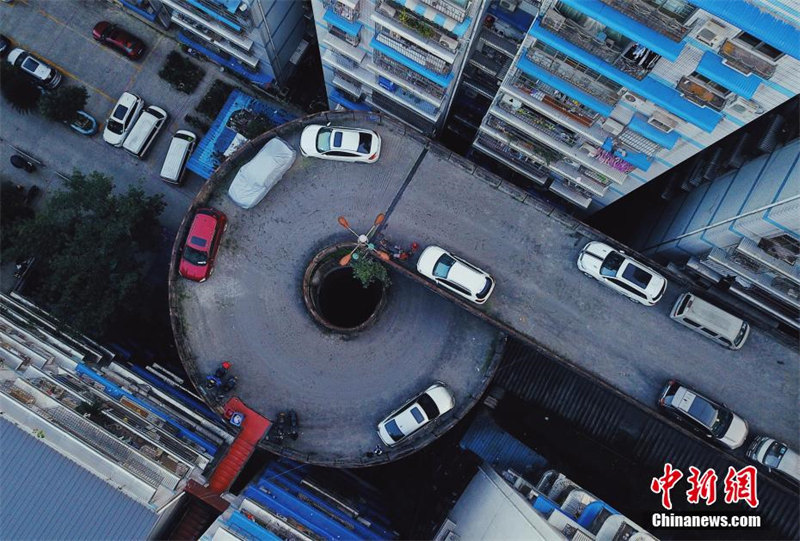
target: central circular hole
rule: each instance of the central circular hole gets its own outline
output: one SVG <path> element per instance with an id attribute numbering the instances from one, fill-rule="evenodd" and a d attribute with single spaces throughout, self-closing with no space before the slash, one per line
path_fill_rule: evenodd
<path id="1" fill-rule="evenodd" d="M 383 284 L 376 280 L 365 288 L 362 284 L 353 274 L 353 269 L 349 267 L 335 268 L 326 274 L 319 285 L 318 294 L 318 305 L 321 315 L 332 325 L 344 328 L 353 328 L 362 325 L 374 314 L 383 296 Z"/>

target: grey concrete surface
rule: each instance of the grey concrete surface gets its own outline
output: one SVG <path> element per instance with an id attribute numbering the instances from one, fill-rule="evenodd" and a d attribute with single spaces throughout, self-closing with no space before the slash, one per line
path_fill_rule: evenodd
<path id="1" fill-rule="evenodd" d="M 382 127 L 383 155 L 375 166 L 323 161 L 299 157 L 291 169 L 258 207 L 247 211 L 235 206 L 226 195 L 229 177 L 209 203 L 227 213 L 230 225 L 222 244 L 213 276 L 205 283 L 176 281 L 186 336 L 201 373 L 211 373 L 221 360 L 230 360 L 239 379 L 236 394 L 257 411 L 274 420 L 280 410 L 295 409 L 300 420 L 300 439 L 283 443 L 310 462 L 328 464 L 362 460 L 379 442 L 375 427 L 382 418 L 437 380 L 445 382 L 455 394 L 458 410 L 440 420 L 444 424 L 467 409 L 481 392 L 497 333 L 494 328 L 402 276 L 393 274 L 387 305 L 375 325 L 355 336 L 342 337 L 316 326 L 302 301 L 301 282 L 308 262 L 321 248 L 354 238 L 337 224 L 337 216 L 345 215 L 356 232 L 366 232 L 379 212 L 387 208 L 423 149 L 422 145 L 387 127 Z M 419 446 L 430 434 L 429 430 L 382 455 L 381 461 Z M 299 132 L 288 142 L 297 148 Z"/>

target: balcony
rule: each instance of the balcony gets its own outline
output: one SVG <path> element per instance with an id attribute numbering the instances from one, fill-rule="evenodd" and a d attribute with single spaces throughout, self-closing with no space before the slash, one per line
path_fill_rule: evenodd
<path id="1" fill-rule="evenodd" d="M 176 13 L 180 14 L 184 18 L 190 20 L 199 25 L 206 27 L 211 31 L 243 49 L 249 52 L 254 42 L 241 33 L 243 29 L 237 25 L 232 28 L 229 23 L 224 25 L 211 17 L 207 12 L 197 10 L 194 6 L 189 5 L 179 0 L 161 0 L 164 4 L 173 10 L 172 16 Z"/>
<path id="2" fill-rule="evenodd" d="M 356 21 L 359 17 L 360 13 L 359 6 L 359 0 L 323 0 L 323 5 L 327 8 L 331 9 L 333 12 L 351 22 Z"/>
<path id="3" fill-rule="evenodd" d="M 385 33 L 380 27 L 376 27 L 376 32 L 375 39 L 379 42 L 383 44 L 429 70 L 440 75 L 447 75 L 452 69 L 451 65 L 440 58 L 430 54 L 424 49 L 395 33 L 391 32 Z"/>
<path id="4" fill-rule="evenodd" d="M 200 24 L 176 11 L 171 14 L 171 21 L 220 50 L 234 57 L 250 68 L 255 69 L 257 68 L 259 61 L 258 57 L 249 54 L 236 46 L 225 38 L 217 35 L 206 26 Z"/>
<path id="5" fill-rule="evenodd" d="M 515 107 L 506 101 L 501 100 L 496 104 L 499 108 L 523 122 L 530 128 L 551 138 L 559 140 L 571 147 L 577 145 L 578 139 L 575 133 L 533 110 L 525 106 Z"/>
<path id="6" fill-rule="evenodd" d="M 371 15 L 371 19 L 378 24 L 387 28 L 393 32 L 401 35 L 418 46 L 452 64 L 460 49 L 460 42 L 440 28 L 413 12 L 402 7 L 395 7 L 386 2 L 382 2 L 376 8 L 375 12 Z"/>
<path id="7" fill-rule="evenodd" d="M 555 180 L 550 186 L 549 189 L 563 198 L 581 208 L 586 209 L 590 206 L 593 199 L 587 192 L 578 186 L 568 181 Z"/>
<path id="8" fill-rule="evenodd" d="M 697 76 L 689 75 L 681 78 L 677 86 L 678 89 L 686 99 L 700 106 L 707 106 L 717 111 L 721 111 L 727 104 L 727 98 L 730 92 L 725 93 L 696 77 Z"/>
<path id="9" fill-rule="evenodd" d="M 774 75 L 776 68 L 775 64 L 752 49 L 734 39 L 727 39 L 722 45 L 719 51 L 719 55 L 723 57 L 725 64 L 731 68 L 743 74 L 747 75 L 754 73 L 764 79 L 769 79 Z"/>
<path id="10" fill-rule="evenodd" d="M 559 116 L 563 116 L 576 123 L 586 128 L 591 127 L 600 115 L 592 110 L 587 109 L 579 102 L 570 98 L 559 92 L 557 99 L 555 90 L 540 82 L 535 81 L 523 73 L 519 72 L 510 82 L 513 91 L 523 96 L 523 100 L 539 102 L 556 112 Z"/>
<path id="11" fill-rule="evenodd" d="M 607 106 L 614 107 L 620 98 L 618 91 L 602 84 L 599 80 L 588 74 L 582 69 L 576 69 L 574 60 L 568 61 L 552 57 L 535 47 L 531 47 L 526 54 L 526 58 L 536 65 L 595 98 Z"/>
<path id="12" fill-rule="evenodd" d="M 628 39 L 626 44 L 619 44 L 607 36 L 604 28 L 591 32 L 586 26 L 596 22 L 588 18 L 587 25 L 582 26 L 575 21 L 560 14 L 555 8 L 551 8 L 541 20 L 541 26 L 638 80 L 643 79 L 649 72 L 648 66 L 653 66 L 659 57 L 655 55 L 643 65 L 632 59 L 627 58 L 624 54 L 629 45 L 633 48 Z"/>
<path id="13" fill-rule="evenodd" d="M 535 160 L 545 165 L 549 165 L 563 159 L 563 155 L 546 145 L 531 140 L 529 136 L 525 131 L 498 117 L 490 114 L 481 129 L 489 129 L 496 134 L 501 135 L 500 139 L 507 139 L 511 145 L 526 153 Z"/>
<path id="14" fill-rule="evenodd" d="M 418 73 L 405 65 L 392 59 L 381 51 L 375 49 L 373 52 L 373 63 L 381 69 L 391 74 L 391 79 L 400 79 L 408 83 L 419 90 L 440 100 L 446 95 L 446 88 L 435 83 L 428 77 Z"/>
<path id="15" fill-rule="evenodd" d="M 324 44 L 360 64 L 366 55 L 366 51 L 363 50 L 351 45 L 349 41 L 341 39 L 329 31 L 328 35 L 324 37 L 323 42 Z"/>
<path id="16" fill-rule="evenodd" d="M 686 36 L 691 28 L 683 25 L 679 21 L 669 14 L 661 11 L 656 7 L 648 3 L 644 0 L 600 0 L 606 4 L 637 21 L 667 37 L 675 42 L 681 42 Z"/>
<path id="17" fill-rule="evenodd" d="M 469 0 L 417 0 L 421 3 L 427 5 L 448 16 L 458 22 L 462 22 L 466 19 L 470 2 Z"/>
<path id="18" fill-rule="evenodd" d="M 487 28 L 483 28 L 479 35 L 479 41 L 506 56 L 513 58 L 518 50 L 519 44 L 514 42 L 507 38 L 501 36 Z"/>
<path id="19" fill-rule="evenodd" d="M 497 59 L 485 54 L 479 50 L 475 50 L 470 57 L 469 63 L 486 74 L 495 79 L 503 80 L 502 79 L 510 66 L 512 60 L 510 59 L 501 57 L 502 62 L 497 60 Z"/>
<path id="20" fill-rule="evenodd" d="M 485 133 L 479 133 L 473 145 L 477 149 L 508 167 L 529 178 L 540 185 L 545 185 L 549 177 L 548 169 L 544 167 L 536 162 L 532 161 L 523 153 L 513 149 L 508 144 L 497 139 Z"/>

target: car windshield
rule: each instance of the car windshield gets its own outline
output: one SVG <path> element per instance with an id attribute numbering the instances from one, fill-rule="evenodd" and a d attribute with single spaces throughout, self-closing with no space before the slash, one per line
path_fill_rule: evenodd
<path id="1" fill-rule="evenodd" d="M 624 270 L 622 275 L 626 280 L 643 289 L 646 289 L 652 278 L 652 275 L 648 272 L 631 263 L 629 263 Z"/>
<path id="2" fill-rule="evenodd" d="M 316 143 L 318 152 L 326 152 L 331 149 L 330 142 L 331 131 L 327 129 L 321 129 L 318 134 Z"/>
<path id="3" fill-rule="evenodd" d="M 424 394 L 420 396 L 418 402 L 419 406 L 424 410 L 428 419 L 432 420 L 439 416 L 440 413 L 438 408 L 432 398 L 428 394 Z"/>
<path id="4" fill-rule="evenodd" d="M 766 466 L 771 467 L 776 467 L 779 465 L 782 458 L 786 452 L 787 448 L 785 445 L 777 441 L 776 441 L 771 444 L 764 457 L 763 461 Z"/>
<path id="5" fill-rule="evenodd" d="M 107 129 L 113 133 L 118 134 L 123 134 L 124 127 L 122 123 L 113 119 L 109 119 L 107 123 Z"/>
<path id="6" fill-rule="evenodd" d="M 732 413 L 721 409 L 718 413 L 716 420 L 711 428 L 712 432 L 715 437 L 720 438 L 724 436 L 731 424 L 733 417 Z"/>
<path id="7" fill-rule="evenodd" d="M 23 69 L 31 72 L 35 72 L 38 68 L 40 64 L 34 58 L 28 57 L 22 64 Z"/>
<path id="8" fill-rule="evenodd" d="M 446 279 L 448 275 L 449 271 L 455 263 L 455 259 L 447 254 L 443 254 L 436 263 L 433 270 L 433 275 L 436 277 Z"/>
<path id="9" fill-rule="evenodd" d="M 365 154 L 369 152 L 372 140 L 372 135 L 365 133 L 360 133 L 359 136 L 358 152 Z"/>
<path id="10" fill-rule="evenodd" d="M 206 265 L 208 260 L 208 252 L 198 250 L 188 245 L 184 247 L 183 258 L 190 263 L 195 265 L 202 266 Z"/>
<path id="11" fill-rule="evenodd" d="M 396 422 L 396 420 L 392 419 L 385 424 L 385 428 L 389 436 L 396 442 L 401 440 L 405 436 L 400 430 Z"/>
<path id="12" fill-rule="evenodd" d="M 607 276 L 616 276 L 617 272 L 624 261 L 624 257 L 620 254 L 612 251 L 607 255 L 602 264 L 600 271 L 602 275 Z"/>

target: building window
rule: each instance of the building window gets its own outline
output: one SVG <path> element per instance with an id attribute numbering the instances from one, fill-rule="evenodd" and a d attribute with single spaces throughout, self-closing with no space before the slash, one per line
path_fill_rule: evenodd
<path id="1" fill-rule="evenodd" d="M 797 239 L 787 234 L 783 234 L 772 238 L 763 238 L 758 242 L 758 247 L 768 254 L 789 264 L 794 266 L 800 256 L 800 241 Z"/>
<path id="2" fill-rule="evenodd" d="M 683 24 L 690 18 L 697 8 L 684 0 L 646 0 L 647 3 L 657 8 L 657 10 L 667 15 Z"/>
<path id="3" fill-rule="evenodd" d="M 774 61 L 782 57 L 784 53 L 764 42 L 758 38 L 746 32 L 742 32 L 735 38 L 739 41 L 746 44 L 751 48 Z"/>

